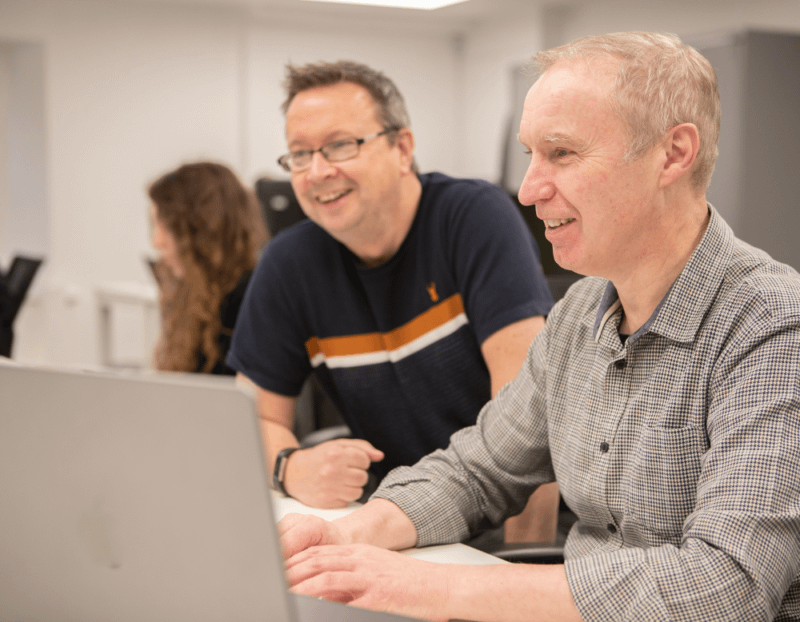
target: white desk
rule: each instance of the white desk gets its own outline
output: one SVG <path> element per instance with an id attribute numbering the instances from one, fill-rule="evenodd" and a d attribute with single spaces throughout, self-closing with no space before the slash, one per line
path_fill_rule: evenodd
<path id="1" fill-rule="evenodd" d="M 503 564 L 507 562 L 487 553 L 463 544 L 455 544 L 441 545 L 402 551 L 407 555 L 426 561 L 455 564 Z M 343 509 L 325 509 L 311 508 L 294 499 L 285 496 L 275 491 L 272 491 L 273 506 L 277 521 L 289 513 L 312 514 L 328 520 L 333 520 L 348 514 L 358 508 L 360 504 L 352 503 Z"/>

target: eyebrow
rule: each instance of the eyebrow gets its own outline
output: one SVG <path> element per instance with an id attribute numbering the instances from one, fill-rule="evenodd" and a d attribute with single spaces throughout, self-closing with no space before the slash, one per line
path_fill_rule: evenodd
<path id="1" fill-rule="evenodd" d="M 337 142 L 341 140 L 345 140 L 356 137 L 352 133 L 342 130 L 337 130 L 333 132 L 326 138 L 321 146 L 325 146 L 331 143 Z M 296 148 L 292 145 L 302 145 L 306 144 L 304 140 L 299 139 L 287 144 L 289 151 L 309 151 L 314 150 L 309 146 L 301 148 L 299 147 Z"/>
<path id="2" fill-rule="evenodd" d="M 542 141 L 548 143 L 565 143 L 576 146 L 580 146 L 584 143 L 573 136 L 564 133 L 558 132 L 554 133 L 545 135 L 542 137 Z"/>
<path id="3" fill-rule="evenodd" d="M 580 140 L 573 136 L 562 132 L 555 132 L 553 133 L 547 134 L 541 137 L 541 142 L 548 144 L 564 143 L 577 149 L 580 150 L 586 146 L 585 142 Z M 517 141 L 524 145 L 521 140 L 519 133 L 517 136 Z"/>

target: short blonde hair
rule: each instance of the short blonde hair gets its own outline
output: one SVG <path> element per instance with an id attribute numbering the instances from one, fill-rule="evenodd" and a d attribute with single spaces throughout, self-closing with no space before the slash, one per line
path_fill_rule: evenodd
<path id="1" fill-rule="evenodd" d="M 628 126 L 629 140 L 627 159 L 632 161 L 659 142 L 671 128 L 683 123 L 692 123 L 697 127 L 700 139 L 699 151 L 691 174 L 691 181 L 696 190 L 705 190 L 709 185 L 717 156 L 720 125 L 720 104 L 716 73 L 708 60 L 692 47 L 685 44 L 675 35 L 643 32 L 628 32 L 580 38 L 568 44 L 536 54 L 533 59 L 534 68 L 541 74 L 560 62 L 591 61 L 604 56 L 617 61 L 615 88 L 611 96 L 611 106 Z"/>

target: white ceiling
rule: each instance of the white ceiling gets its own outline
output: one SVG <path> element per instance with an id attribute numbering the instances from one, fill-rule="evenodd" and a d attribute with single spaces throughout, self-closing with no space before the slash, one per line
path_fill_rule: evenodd
<path id="1" fill-rule="evenodd" d="M 385 27 L 389 23 L 398 30 L 456 34 L 468 31 L 478 25 L 507 16 L 532 14 L 541 4 L 536 0 L 471 0 L 433 10 L 402 9 L 351 4 L 328 3 L 304 0 L 134 0 L 132 1 L 225 6 L 243 8 L 254 18 L 275 23 L 283 23 L 295 25 L 306 23 L 313 26 L 326 25 L 333 27 L 379 24 Z"/>

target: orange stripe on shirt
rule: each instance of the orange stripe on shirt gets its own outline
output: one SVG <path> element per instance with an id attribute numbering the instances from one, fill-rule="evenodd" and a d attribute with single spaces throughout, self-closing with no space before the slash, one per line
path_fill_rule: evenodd
<path id="1" fill-rule="evenodd" d="M 326 357 L 366 354 L 384 351 L 392 351 L 410 343 L 422 336 L 453 319 L 464 312 L 463 301 L 460 294 L 455 294 L 415 318 L 404 325 L 386 333 L 371 333 L 360 335 L 322 338 L 313 337 L 306 342 L 306 348 L 310 359 L 321 353 Z"/>

